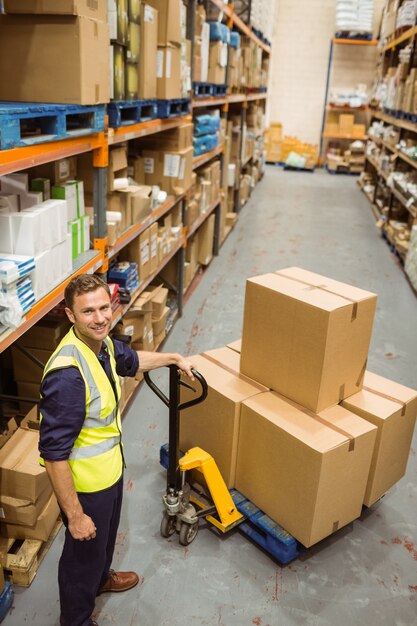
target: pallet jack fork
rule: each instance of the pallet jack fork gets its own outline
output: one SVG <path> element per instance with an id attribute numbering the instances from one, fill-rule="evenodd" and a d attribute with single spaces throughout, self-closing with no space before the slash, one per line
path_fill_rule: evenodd
<path id="1" fill-rule="evenodd" d="M 180 421 L 180 412 L 205 400 L 208 392 L 207 384 L 203 376 L 196 370 L 192 370 L 194 376 L 201 386 L 201 392 L 199 396 L 185 403 L 180 404 L 180 389 L 182 385 L 196 392 L 195 388 L 181 379 L 180 373 L 175 365 L 170 365 L 169 398 L 153 382 L 148 372 L 144 376 L 147 384 L 169 409 L 169 454 L 167 476 L 167 489 L 163 497 L 164 509 L 160 530 L 163 537 L 168 538 L 175 532 L 179 532 L 179 541 L 181 545 L 189 545 L 197 535 L 200 518 L 205 518 L 223 533 L 227 532 L 244 520 L 244 516 L 238 511 L 229 492 L 213 457 L 199 447 L 194 447 L 180 458 L 179 443 Z M 192 494 L 190 485 L 186 480 L 186 471 L 197 470 L 203 475 L 212 503 L 208 506 Z"/>

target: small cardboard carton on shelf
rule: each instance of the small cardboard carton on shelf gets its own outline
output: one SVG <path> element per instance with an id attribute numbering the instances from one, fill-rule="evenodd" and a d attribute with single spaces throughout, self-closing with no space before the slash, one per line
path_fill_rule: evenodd
<path id="1" fill-rule="evenodd" d="M 202 265 L 208 265 L 210 262 L 213 256 L 214 232 L 215 216 L 213 213 L 205 221 L 202 225 L 199 230 L 199 237 L 198 262 Z"/>
<path id="2" fill-rule="evenodd" d="M 417 391 L 367 371 L 366 371 L 362 390 L 342 402 L 342 406 L 376 426 L 378 430 L 369 476 L 364 499 L 364 505 L 370 506 L 383 496 L 405 473 L 415 425 L 417 410 Z"/>
<path id="3" fill-rule="evenodd" d="M 316 412 L 338 403 L 361 389 L 365 372 L 376 303 L 376 294 L 327 278 L 299 268 L 293 267 L 247 280 L 242 340 L 241 371 L 245 374 L 286 397 Z"/>
<path id="4" fill-rule="evenodd" d="M 188 409 L 181 415 L 180 436 L 180 449 L 185 451 L 197 445 L 213 456 L 225 482 L 229 488 L 235 486 L 236 459 L 239 433 L 241 403 L 248 398 L 266 391 L 265 387 L 239 374 L 239 354 L 225 347 L 189 358 L 199 372 L 205 377 L 209 388 L 208 396 L 204 403 Z M 195 395 L 189 389 L 181 388 L 181 402 L 190 400 Z"/>
<path id="5" fill-rule="evenodd" d="M 375 426 L 339 406 L 335 406 L 315 414 L 273 392 L 266 392 L 243 401 L 239 431 L 235 487 L 307 548 L 328 536 L 360 516 L 377 430 Z"/>

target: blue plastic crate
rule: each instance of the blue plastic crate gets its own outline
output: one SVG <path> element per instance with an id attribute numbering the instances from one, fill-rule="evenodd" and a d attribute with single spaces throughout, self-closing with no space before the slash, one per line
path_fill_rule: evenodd
<path id="1" fill-rule="evenodd" d="M 8 613 L 12 606 L 14 597 L 14 593 L 9 581 L 5 581 L 5 586 L 0 596 L 0 622 L 2 622 Z"/>
<path id="2" fill-rule="evenodd" d="M 230 29 L 226 25 L 216 21 L 214 22 L 208 22 L 210 29 L 210 41 L 220 41 L 229 45 L 230 41 Z"/>
<path id="3" fill-rule="evenodd" d="M 194 129 L 193 131 L 194 137 L 198 137 L 204 135 L 211 134 L 217 132 L 220 128 L 220 117 L 217 115 L 204 114 L 206 115 L 200 115 L 195 117 L 193 121 L 194 125 Z"/>
<path id="4" fill-rule="evenodd" d="M 104 131 L 105 125 L 105 105 L 84 106 L 80 105 L 62 104 L 1 102 L 0 107 L 0 149 L 4 150 L 58 140 L 76 136 L 83 136 Z"/>
<path id="5" fill-rule="evenodd" d="M 194 156 L 199 156 L 216 148 L 218 144 L 218 134 L 206 134 L 208 135 L 203 135 L 199 137 L 194 137 L 193 140 Z"/>
<path id="6" fill-rule="evenodd" d="M 238 32 L 232 31 L 230 34 L 230 46 L 235 49 L 240 48 L 240 35 Z"/>

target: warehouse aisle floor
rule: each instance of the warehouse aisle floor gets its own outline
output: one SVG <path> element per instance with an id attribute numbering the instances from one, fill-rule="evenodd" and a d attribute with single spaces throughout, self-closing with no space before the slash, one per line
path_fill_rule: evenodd
<path id="1" fill-rule="evenodd" d="M 140 574 L 140 585 L 130 592 L 98 597 L 95 617 L 101 626 L 200 626 L 278 626 L 300 625 L 329 626 L 372 625 L 403 626 L 417 623 L 417 458 L 417 435 L 410 456 L 406 477 L 357 521 L 311 549 L 287 567 L 282 567 L 237 531 L 222 538 L 203 525 L 193 545 L 180 547 L 176 535 L 168 541 L 160 537 L 161 497 L 165 487 L 165 475 L 159 464 L 159 446 L 167 440 L 167 409 L 144 385 L 131 405 L 124 421 L 124 438 L 128 465 L 125 478 L 125 500 L 114 564 L 117 569 L 136 569 Z M 385 242 L 378 236 L 366 198 L 359 191 L 352 177 L 286 172 L 271 166 L 242 212 L 239 222 L 206 272 L 165 345 L 165 349 L 190 355 L 222 345 L 240 337 L 246 277 L 295 265 L 377 292 L 379 298 L 368 369 L 416 388 L 417 321 L 417 300 Z M 45 559 L 32 586 L 26 590 L 16 588 L 15 607 L 4 623 L 10 626 L 54 626 L 58 624 L 57 564 L 63 540 L 62 531 Z M 155 381 L 164 386 L 167 370 L 156 374 Z"/>

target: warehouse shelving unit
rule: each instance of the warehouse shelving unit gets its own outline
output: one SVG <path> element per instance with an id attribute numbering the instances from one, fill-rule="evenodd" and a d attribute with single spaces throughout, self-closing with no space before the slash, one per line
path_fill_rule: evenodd
<path id="1" fill-rule="evenodd" d="M 321 164 L 325 164 L 325 151 L 328 140 L 339 140 L 344 142 L 358 140 L 366 141 L 366 135 L 361 135 L 334 133 L 326 132 L 326 124 L 331 116 L 337 119 L 339 115 L 345 113 L 354 114 L 358 114 L 365 125 L 367 121 L 368 107 L 363 106 L 357 107 L 340 107 L 329 105 L 329 96 L 334 57 L 334 52 L 335 46 L 377 46 L 378 40 L 358 39 L 344 39 L 335 37 L 331 39 L 329 51 L 327 71 L 324 103 L 320 141 L 320 160 Z"/>
<path id="2" fill-rule="evenodd" d="M 415 116 L 401 110 L 373 109 L 371 113 L 370 122 L 378 121 L 385 127 L 392 127 L 395 131 L 394 136 L 396 141 L 390 142 L 382 137 L 377 137 L 372 133 L 368 133 L 368 141 L 365 159 L 365 179 L 359 184 L 370 204 L 371 209 L 381 229 L 381 233 L 386 240 L 392 251 L 403 264 L 407 255 L 407 250 L 398 239 L 392 236 L 390 229 L 391 220 L 403 223 L 406 230 L 411 231 L 412 226 L 417 223 L 417 198 L 406 190 L 401 188 L 390 175 L 397 173 L 410 173 L 413 178 L 417 171 L 417 161 L 412 158 L 398 147 L 401 140 L 408 140 L 417 146 L 417 126 Z M 415 47 L 417 32 L 416 25 L 393 37 L 381 49 L 378 63 L 379 69 L 385 71 L 389 65 L 396 67 L 398 62 L 397 56 L 402 47 L 410 43 Z M 389 168 L 383 167 L 381 163 L 390 164 Z"/>
<path id="3" fill-rule="evenodd" d="M 107 170 L 109 162 L 109 147 L 132 140 L 137 139 L 178 127 L 191 121 L 190 114 L 175 118 L 159 119 L 113 128 L 107 128 L 102 132 L 0 151 L 0 176 L 69 157 L 91 152 L 94 175 L 94 248 L 83 254 L 73 263 L 73 271 L 69 276 L 32 307 L 18 328 L 7 330 L 0 335 L 0 353 L 7 349 L 37 322 L 62 301 L 65 287 L 75 275 L 83 273 L 105 273 L 111 260 L 126 246 L 151 225 L 170 212 L 180 202 L 184 222 L 187 193 L 175 197 L 171 196 L 142 222 L 127 229 L 112 246 L 108 245 L 107 231 L 105 218 L 106 204 Z M 217 255 L 220 244 L 219 230 L 220 218 L 220 196 L 213 202 L 206 213 L 202 214 L 189 231 L 184 227 L 181 239 L 178 243 L 164 259 L 161 264 L 140 286 L 132 296 L 132 301 L 152 282 L 171 259 L 178 255 L 177 298 L 177 311 L 173 319 L 182 314 L 183 298 L 183 271 L 186 243 L 190 238 L 214 211 L 215 214 L 214 254 Z M 226 115 L 229 104 L 241 103 L 243 107 L 250 101 L 265 101 L 268 96 L 265 92 L 235 94 L 220 97 L 202 98 L 193 98 L 192 109 L 215 106 L 222 106 Z M 269 54 L 271 49 L 254 34 L 251 27 L 245 24 L 233 10 L 232 5 L 228 5 L 218 0 L 210 0 L 223 11 L 229 22 L 263 49 L 263 53 Z M 193 162 L 194 170 L 217 157 L 222 158 L 224 146 L 220 144 L 215 150 L 195 158 Z M 113 327 L 129 308 L 130 304 L 126 304 L 116 312 L 113 321 Z"/>

